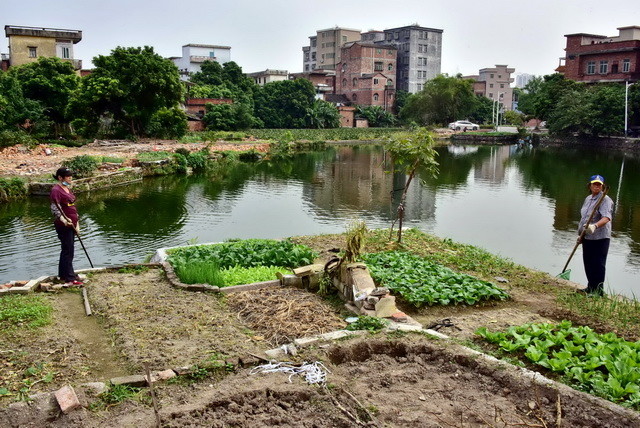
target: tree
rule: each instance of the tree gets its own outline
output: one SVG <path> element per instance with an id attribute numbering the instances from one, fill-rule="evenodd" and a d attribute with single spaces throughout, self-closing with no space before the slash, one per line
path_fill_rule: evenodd
<path id="1" fill-rule="evenodd" d="M 58 125 L 68 123 L 66 111 L 71 95 L 78 87 L 80 78 L 75 73 L 71 63 L 54 57 L 49 58 L 41 57 L 38 61 L 9 69 L 9 73 L 17 79 L 21 86 L 24 97 L 39 102 L 49 120 Z"/>
<path id="2" fill-rule="evenodd" d="M 315 90 L 311 82 L 305 79 L 280 81 L 269 83 L 258 89 L 255 95 L 255 115 L 264 123 L 264 127 L 269 128 L 304 128 L 307 124 L 307 112 L 312 108 L 315 101 Z"/>
<path id="3" fill-rule="evenodd" d="M 400 116 L 405 122 L 414 121 L 419 124 L 429 125 L 434 124 L 445 124 L 466 117 L 473 112 L 476 100 L 473 91 L 473 85 L 472 80 L 464 79 L 460 76 L 451 77 L 445 74 L 441 74 L 426 83 L 422 91 L 409 97 L 406 104 L 400 112 Z"/>
<path id="4" fill-rule="evenodd" d="M 315 100 L 314 104 L 308 111 L 307 115 L 309 127 L 314 128 L 336 128 L 340 126 L 340 114 L 337 108 L 332 104 L 323 100 Z"/>
<path id="5" fill-rule="evenodd" d="M 394 166 L 402 169 L 408 176 L 397 211 L 398 229 L 398 243 L 401 243 L 402 235 L 402 225 L 404 217 L 404 205 L 408 189 L 418 169 L 434 177 L 438 175 L 438 162 L 435 160 L 437 153 L 433 147 L 435 143 L 433 136 L 424 128 L 420 128 L 414 132 L 397 134 L 386 143 L 385 148 L 391 155 L 394 161 Z M 390 233 L 393 234 L 393 223 Z"/>
<path id="6" fill-rule="evenodd" d="M 513 110 L 507 110 L 504 114 L 504 118 L 507 124 L 518 126 L 518 127 L 523 126 L 524 122 L 524 116 L 523 114 Z"/>
<path id="7" fill-rule="evenodd" d="M 356 114 L 366 119 L 370 127 L 391 127 L 395 125 L 397 121 L 394 115 L 387 111 L 383 108 L 379 106 L 362 106 L 358 105 L 356 108 Z"/>
<path id="8" fill-rule="evenodd" d="M 519 104 L 519 110 L 526 114 L 530 114 L 539 119 L 548 121 L 552 113 L 559 101 L 567 91 L 573 90 L 576 86 L 584 85 L 568 79 L 566 79 L 562 74 L 557 73 L 548 75 L 539 80 L 535 78 L 526 85 L 527 95 L 520 99 Z"/>
<path id="9" fill-rule="evenodd" d="M 528 115 L 535 116 L 535 111 L 534 102 L 535 98 L 538 94 L 543 81 L 542 77 L 535 76 L 528 82 L 522 90 L 515 90 L 519 88 L 514 88 L 514 93 L 516 93 L 518 98 L 518 110 Z"/>
<path id="10" fill-rule="evenodd" d="M 44 135 L 49 127 L 50 123 L 45 116 L 43 108 L 39 102 L 26 98 L 23 93 L 22 88 L 18 80 L 13 73 L 4 72 L 0 72 L 0 130 L 10 130 L 14 131 L 21 130 L 31 133 Z"/>
<path id="11" fill-rule="evenodd" d="M 256 124 L 255 119 L 251 113 L 247 104 L 242 103 L 224 104 L 218 104 L 206 103 L 206 113 L 203 118 L 206 125 L 207 129 L 227 131 L 231 131 L 251 128 Z"/>
<path id="12" fill-rule="evenodd" d="M 468 117 L 470 121 L 478 123 L 492 123 L 493 108 L 494 108 L 492 100 L 484 96 L 480 95 L 476 95 L 475 103 L 472 111 Z"/>
<path id="13" fill-rule="evenodd" d="M 107 117 L 113 119 L 112 133 L 125 132 L 132 136 L 146 136 L 151 119 L 159 110 L 176 108 L 183 96 L 183 89 L 176 66 L 170 61 L 155 53 L 152 47 L 145 46 L 144 48 L 136 47 L 125 48 L 117 47 L 107 56 L 98 56 L 93 59 L 95 69 L 90 75 L 82 79 L 79 89 L 72 98 L 69 109 L 76 117 L 84 119 L 85 129 L 96 130 L 100 126 L 101 118 Z"/>

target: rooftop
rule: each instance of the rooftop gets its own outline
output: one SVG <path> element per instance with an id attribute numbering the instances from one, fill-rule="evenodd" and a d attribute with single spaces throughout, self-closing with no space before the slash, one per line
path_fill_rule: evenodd
<path id="1" fill-rule="evenodd" d="M 7 37 L 14 36 L 23 36 L 40 37 L 62 39 L 70 39 L 75 44 L 82 40 L 82 30 L 63 29 L 42 27 L 33 27 L 23 26 L 5 25 L 5 34 Z"/>

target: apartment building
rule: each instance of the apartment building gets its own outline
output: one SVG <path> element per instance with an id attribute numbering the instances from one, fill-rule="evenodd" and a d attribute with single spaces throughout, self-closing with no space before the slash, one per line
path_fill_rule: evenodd
<path id="1" fill-rule="evenodd" d="M 384 30 L 385 38 L 375 42 L 388 45 L 394 45 L 397 49 L 397 62 L 396 89 L 415 93 L 422 90 L 425 82 L 441 74 L 442 38 L 443 30 L 424 27 L 415 25 L 393 28 Z"/>
<path id="2" fill-rule="evenodd" d="M 310 36 L 310 45 L 302 47 L 303 53 L 303 70 L 306 72 L 318 69 L 331 70 L 335 70 L 337 65 L 341 60 L 341 49 L 344 44 L 355 41 L 361 40 L 360 30 L 337 27 L 317 31 L 315 36 Z"/>
<path id="3" fill-rule="evenodd" d="M 266 70 L 258 72 L 248 73 L 247 76 L 253 79 L 256 84 L 260 86 L 263 86 L 268 83 L 278 81 L 289 80 L 289 74 L 287 70 L 266 69 Z"/>
<path id="4" fill-rule="evenodd" d="M 199 72 L 204 61 L 214 61 L 223 64 L 232 60 L 230 53 L 231 47 L 227 46 L 200 44 L 188 44 L 182 46 L 182 57 L 169 57 L 178 68 L 183 81 L 187 81 L 192 74 Z"/>
<path id="5" fill-rule="evenodd" d="M 618 27 L 619 35 L 610 37 L 599 35 L 580 33 L 565 35 L 566 39 L 565 57 L 560 59 L 560 65 L 556 71 L 564 74 L 566 78 L 581 82 L 593 83 L 600 82 L 635 82 L 640 80 L 640 26 Z"/>
<path id="6" fill-rule="evenodd" d="M 9 41 L 9 52 L 8 57 L 2 57 L 6 62 L 7 66 L 17 66 L 37 61 L 41 57 L 57 57 L 71 63 L 76 71 L 82 69 L 82 61 L 74 58 L 74 45 L 82 40 L 82 31 L 77 30 L 21 26 L 5 25 L 5 34 Z"/>
<path id="7" fill-rule="evenodd" d="M 504 109 L 509 110 L 513 109 L 513 90 L 510 85 L 515 81 L 510 75 L 515 72 L 515 68 L 510 68 L 506 65 L 496 65 L 496 67 L 479 69 L 479 75 L 465 76 L 463 78 L 475 80 L 473 88 L 476 95 L 484 96 L 494 101 L 498 101 L 503 105 Z"/>
<path id="8" fill-rule="evenodd" d="M 397 51 L 396 46 L 356 41 L 348 43 L 342 48 L 341 61 L 337 64 L 336 75 L 336 93 L 343 95 L 354 104 L 369 106 L 379 106 L 391 111 L 394 104 L 396 88 L 395 82 L 397 58 Z"/>
<path id="9" fill-rule="evenodd" d="M 316 98 L 328 101 L 327 96 L 335 93 L 335 84 L 336 74 L 334 70 L 324 70 L 318 69 L 312 71 L 296 73 L 292 73 L 288 76 L 290 80 L 303 79 L 309 80 L 314 86 L 316 93 Z"/>

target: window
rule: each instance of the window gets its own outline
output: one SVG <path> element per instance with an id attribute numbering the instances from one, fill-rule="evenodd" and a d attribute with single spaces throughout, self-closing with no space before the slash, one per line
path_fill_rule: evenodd
<path id="1" fill-rule="evenodd" d="M 600 62 L 599 69 L 599 73 L 602 74 L 607 74 L 608 72 L 608 61 L 604 60 L 601 60 Z"/>
<path id="2" fill-rule="evenodd" d="M 394 37 L 395 39 L 399 39 L 399 32 L 396 31 L 394 34 Z"/>
<path id="3" fill-rule="evenodd" d="M 387 82 L 387 86 L 391 87 L 392 85 L 393 87 L 393 81 L 392 79 L 388 79 Z"/>
<path id="4" fill-rule="evenodd" d="M 347 36 L 342 36 L 342 42 L 345 43 L 347 42 Z"/>
<path id="5" fill-rule="evenodd" d="M 387 54 L 390 55 L 394 55 L 394 51 L 390 49 L 388 51 L 387 49 Z"/>
<path id="6" fill-rule="evenodd" d="M 382 54 L 382 49 L 376 49 L 376 54 Z"/>
<path id="7" fill-rule="evenodd" d="M 357 88 L 357 78 L 353 78 L 352 83 L 353 87 L 356 88 Z"/>
<path id="8" fill-rule="evenodd" d="M 211 58 L 215 58 L 215 53 L 214 51 L 210 51 L 209 53 L 209 57 Z"/>
<path id="9" fill-rule="evenodd" d="M 309 64 L 306 64 L 305 67 L 305 71 L 309 71 Z"/>
<path id="10" fill-rule="evenodd" d="M 378 101 L 379 97 L 380 96 L 376 93 L 373 94 L 373 99 L 374 101 Z"/>
<path id="11" fill-rule="evenodd" d="M 419 83 L 417 85 L 417 91 L 422 91 L 423 87 L 423 84 Z"/>
<path id="12" fill-rule="evenodd" d="M 622 72 L 629 72 L 630 70 L 630 59 L 624 59 L 623 62 Z"/>
<path id="13" fill-rule="evenodd" d="M 492 98 L 493 100 L 493 93 L 489 93 L 489 98 Z"/>
<path id="14" fill-rule="evenodd" d="M 612 63 L 611 70 L 611 72 L 615 74 L 618 73 L 618 69 L 619 67 L 618 63 Z"/>
<path id="15" fill-rule="evenodd" d="M 352 94 L 352 99 L 353 101 L 357 101 L 357 94 L 353 93 L 355 94 Z"/>
<path id="16" fill-rule="evenodd" d="M 490 78 L 493 79 L 494 78 L 494 74 L 490 74 Z"/>
<path id="17" fill-rule="evenodd" d="M 341 66 L 342 72 L 345 72 L 347 68 L 347 63 L 342 63 L 342 68 Z"/>
<path id="18" fill-rule="evenodd" d="M 309 54 L 310 53 L 306 52 L 304 54 L 304 59 L 305 63 L 307 61 L 309 61 Z"/>
<path id="19" fill-rule="evenodd" d="M 315 70 L 316 68 L 316 64 L 312 64 L 311 67 L 312 70 Z"/>
<path id="20" fill-rule="evenodd" d="M 388 71 L 392 71 L 393 69 L 393 64 L 391 63 L 389 63 L 387 67 Z"/>
<path id="21" fill-rule="evenodd" d="M 374 85 L 378 85 L 379 80 L 376 78 L 375 79 L 374 77 L 373 82 Z"/>
<path id="22" fill-rule="evenodd" d="M 315 38 L 311 40 L 311 47 L 316 47 L 317 45 L 317 41 Z"/>
<path id="23" fill-rule="evenodd" d="M 383 63 L 381 62 L 375 62 L 374 65 L 374 71 L 383 71 Z"/>
<path id="24" fill-rule="evenodd" d="M 62 54 L 62 58 L 65 59 L 69 59 L 70 57 L 70 48 L 68 47 L 62 47 L 61 50 Z"/>
<path id="25" fill-rule="evenodd" d="M 316 52 L 312 52 L 311 57 L 312 61 L 316 61 Z"/>
<path id="26" fill-rule="evenodd" d="M 333 58 L 335 57 L 335 53 L 327 53 L 326 56 L 326 58 Z"/>
<path id="27" fill-rule="evenodd" d="M 30 47 L 28 48 L 29 52 L 29 57 L 32 58 L 36 58 L 37 56 L 37 48 L 35 47 Z"/>
<path id="28" fill-rule="evenodd" d="M 500 88 L 504 88 L 504 84 L 500 84 Z"/>
<path id="29" fill-rule="evenodd" d="M 347 80 L 345 77 L 342 81 L 342 84 L 343 88 L 347 86 Z"/>
<path id="30" fill-rule="evenodd" d="M 503 76 L 499 74 L 498 77 L 498 79 L 501 79 L 502 77 Z"/>
<path id="31" fill-rule="evenodd" d="M 596 66 L 596 65 L 595 61 L 589 61 L 587 64 L 587 69 L 586 73 L 589 74 L 595 74 Z"/>
<path id="32" fill-rule="evenodd" d="M 493 88 L 494 84 L 492 83 L 488 86 L 491 88 Z"/>

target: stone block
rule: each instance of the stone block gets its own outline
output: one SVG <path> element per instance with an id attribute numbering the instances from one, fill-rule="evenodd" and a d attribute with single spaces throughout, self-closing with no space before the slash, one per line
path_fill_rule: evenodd
<path id="1" fill-rule="evenodd" d="M 37 409 L 41 413 L 53 414 L 59 411 L 58 403 L 56 399 L 55 395 L 49 392 L 45 392 L 43 393 L 34 394 L 29 396 L 30 403 L 30 407 Z"/>
<path id="2" fill-rule="evenodd" d="M 279 348 L 275 348 L 270 350 L 265 351 L 265 355 L 269 358 L 274 359 L 278 359 L 286 356 L 286 354 L 283 349 Z"/>
<path id="3" fill-rule="evenodd" d="M 134 387 L 142 387 L 147 386 L 146 376 L 140 375 L 130 375 L 132 376 L 127 376 L 114 378 L 110 379 L 111 385 L 126 385 Z"/>
<path id="4" fill-rule="evenodd" d="M 370 294 L 371 296 L 375 296 L 380 297 L 389 294 L 389 289 L 386 287 L 376 287 Z"/>
<path id="5" fill-rule="evenodd" d="M 319 335 L 319 338 L 323 340 L 335 340 L 343 338 L 348 336 L 351 335 L 351 332 L 346 330 L 338 330 L 336 331 L 330 332 Z"/>
<path id="6" fill-rule="evenodd" d="M 304 276 L 311 275 L 324 271 L 324 265 L 322 264 L 313 264 L 309 265 L 293 269 L 294 274 L 297 276 Z"/>
<path id="7" fill-rule="evenodd" d="M 108 387 L 106 383 L 102 382 L 92 382 L 79 385 L 78 389 L 83 392 L 87 395 L 93 397 L 101 394 L 107 391 Z"/>
<path id="8" fill-rule="evenodd" d="M 272 286 L 280 286 L 280 280 L 274 280 L 241 285 L 220 288 L 219 292 L 226 294 L 234 292 L 245 291 L 249 291 L 256 290 Z"/>
<path id="9" fill-rule="evenodd" d="M 379 302 L 375 305 L 376 317 L 385 318 L 390 317 L 394 314 L 399 312 L 395 302 L 395 297 L 391 296 L 390 297 L 386 297 L 379 300 Z"/>
<path id="10" fill-rule="evenodd" d="M 306 337 L 294 339 L 294 344 L 299 347 L 306 346 L 310 345 L 319 341 L 319 337 L 315 336 L 309 336 L 311 337 Z"/>
<path id="11" fill-rule="evenodd" d="M 373 305 L 377 304 L 380 299 L 380 298 L 376 296 L 371 296 L 371 295 L 367 297 L 366 302 L 371 305 Z"/>
<path id="12" fill-rule="evenodd" d="M 187 375 L 192 373 L 193 371 L 192 367 L 190 366 L 181 366 L 183 367 L 178 367 L 171 369 L 178 375 Z"/>
<path id="13" fill-rule="evenodd" d="M 73 388 L 69 385 L 65 385 L 54 393 L 56 399 L 59 405 L 62 412 L 66 414 L 76 409 L 81 407 L 80 402 Z"/>
<path id="14" fill-rule="evenodd" d="M 242 367 L 250 367 L 258 365 L 264 363 L 262 362 L 264 361 L 259 358 L 252 355 L 247 355 L 240 358 L 240 363 Z"/>

